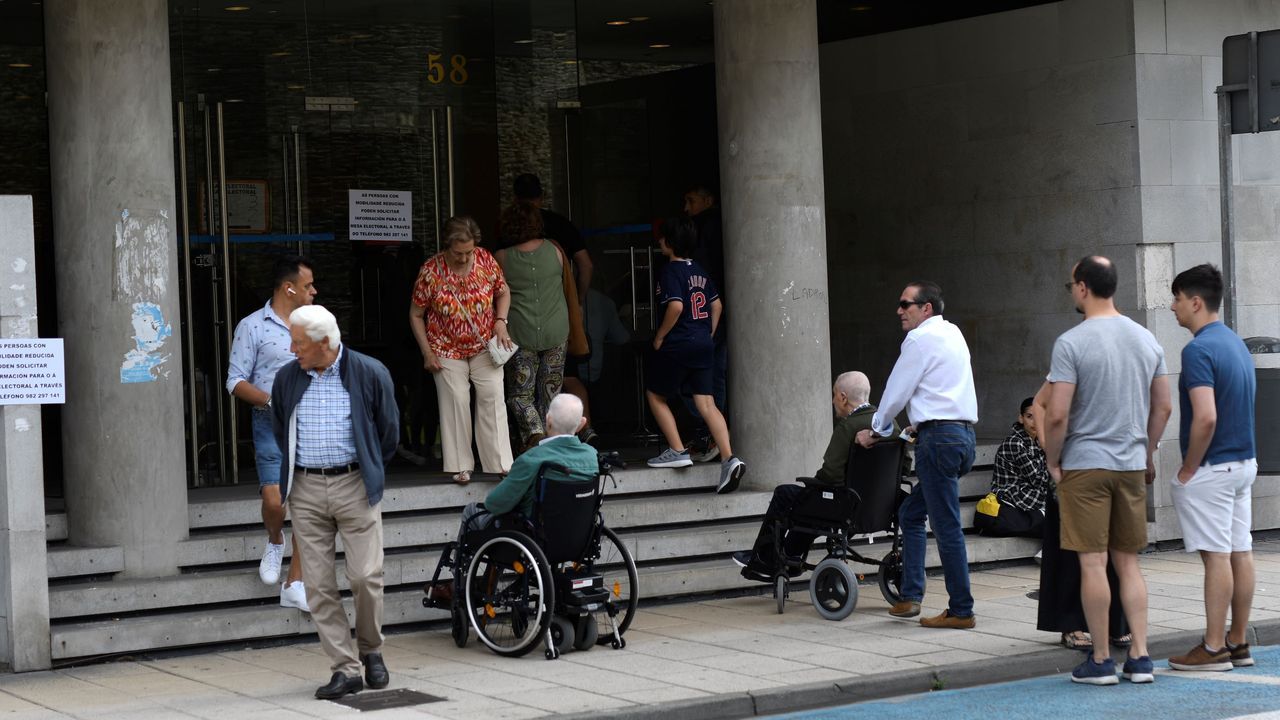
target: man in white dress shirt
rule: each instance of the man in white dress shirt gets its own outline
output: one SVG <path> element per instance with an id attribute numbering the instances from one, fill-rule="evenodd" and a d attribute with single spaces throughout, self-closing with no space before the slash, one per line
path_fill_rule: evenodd
<path id="1" fill-rule="evenodd" d="M 925 586 L 926 517 L 935 535 L 949 597 L 949 607 L 937 616 L 919 620 L 924 627 L 966 629 L 975 627 L 965 542 L 959 516 L 958 480 L 971 469 L 975 458 L 974 424 L 977 420 L 977 403 L 968 347 L 959 328 L 944 319 L 942 291 L 934 282 L 922 281 L 909 284 L 900 297 L 897 313 L 907 334 L 870 429 L 858 432 L 857 441 L 866 448 L 893 433 L 895 416 L 906 407 L 910 424 L 917 434 L 915 461 L 918 484 L 901 505 L 898 521 L 903 533 L 903 573 L 900 601 L 889 610 L 891 615 L 904 618 L 918 616 Z"/>

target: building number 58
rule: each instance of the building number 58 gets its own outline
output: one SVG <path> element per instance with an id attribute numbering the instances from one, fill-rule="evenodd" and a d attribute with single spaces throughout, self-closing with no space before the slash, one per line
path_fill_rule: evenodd
<path id="1" fill-rule="evenodd" d="M 467 60 L 466 56 L 459 54 L 455 54 L 449 57 L 450 68 L 447 72 L 447 78 L 453 85 L 463 85 L 468 81 L 469 75 L 466 68 Z M 442 84 L 446 78 L 446 70 L 441 61 L 443 57 L 443 53 L 428 52 L 427 75 L 428 81 L 433 84 Z"/>

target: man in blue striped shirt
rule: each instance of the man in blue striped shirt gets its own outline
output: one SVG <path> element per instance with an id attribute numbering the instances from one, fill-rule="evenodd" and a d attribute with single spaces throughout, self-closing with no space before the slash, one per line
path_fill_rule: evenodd
<path id="1" fill-rule="evenodd" d="M 226 388 L 229 393 L 252 406 L 251 425 L 260 490 L 263 523 L 268 534 L 259 568 L 260 579 L 269 586 L 279 583 L 285 548 L 283 533 L 285 514 L 279 484 L 281 453 L 273 435 L 270 411 L 270 392 L 276 375 L 280 368 L 294 359 L 287 317 L 298 307 L 311 304 L 317 292 L 310 260 L 294 255 L 280 258 L 273 267 L 273 295 L 264 306 L 242 319 L 236 328 L 230 354 Z M 309 612 L 302 577 L 302 565 L 295 548 L 287 579 L 280 587 L 280 605 Z"/>

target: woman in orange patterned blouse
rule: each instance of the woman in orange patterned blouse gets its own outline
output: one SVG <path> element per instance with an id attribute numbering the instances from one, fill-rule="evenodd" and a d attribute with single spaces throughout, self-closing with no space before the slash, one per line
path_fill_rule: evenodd
<path id="1" fill-rule="evenodd" d="M 438 395 L 444 471 L 454 473 L 453 480 L 461 485 L 469 482 L 475 464 L 472 452 L 471 384 L 475 386 L 477 415 L 474 434 L 484 472 L 504 475 L 510 469 L 512 458 L 503 391 L 503 367 L 495 365 L 485 345 L 494 336 L 505 347 L 512 347 L 506 324 L 511 297 L 501 269 L 490 252 L 478 246 L 482 233 L 472 217 L 449 218 L 444 227 L 444 250 L 423 263 L 414 288 L 410 310 L 410 325 L 424 358 L 424 367 L 434 375 Z"/>

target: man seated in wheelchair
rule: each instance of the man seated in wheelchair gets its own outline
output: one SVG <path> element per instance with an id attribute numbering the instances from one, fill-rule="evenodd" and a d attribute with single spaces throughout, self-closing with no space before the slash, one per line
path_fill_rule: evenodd
<path id="1" fill-rule="evenodd" d="M 568 392 L 555 395 L 549 406 L 545 422 L 547 437 L 515 459 L 507 476 L 487 494 L 483 503 L 470 503 L 464 508 L 458 536 L 459 541 L 466 532 L 491 527 L 496 519 L 508 516 L 532 517 L 538 476 L 544 465 L 557 466 L 568 472 L 553 471 L 547 474 L 548 479 L 558 482 L 595 483 L 600 469 L 599 457 L 595 448 L 580 441 L 576 435 L 586 424 L 581 400 Z M 430 596 L 440 602 L 448 602 L 452 593 L 452 580 L 440 581 L 431 589 Z"/>
<path id="2" fill-rule="evenodd" d="M 797 483 L 776 486 L 752 550 L 737 551 L 733 555 L 734 562 L 741 566 L 743 578 L 771 582 L 784 563 L 775 554 L 774 524 L 777 520 L 786 518 L 811 493 L 821 492 L 823 487 L 843 487 L 849 454 L 858 431 L 870 427 L 876 407 L 869 402 L 870 383 L 866 374 L 851 370 L 838 376 L 832 388 L 832 403 L 837 419 L 820 467 L 808 486 Z M 793 529 L 782 540 L 788 576 L 802 574 L 804 559 L 817 536 Z"/>

